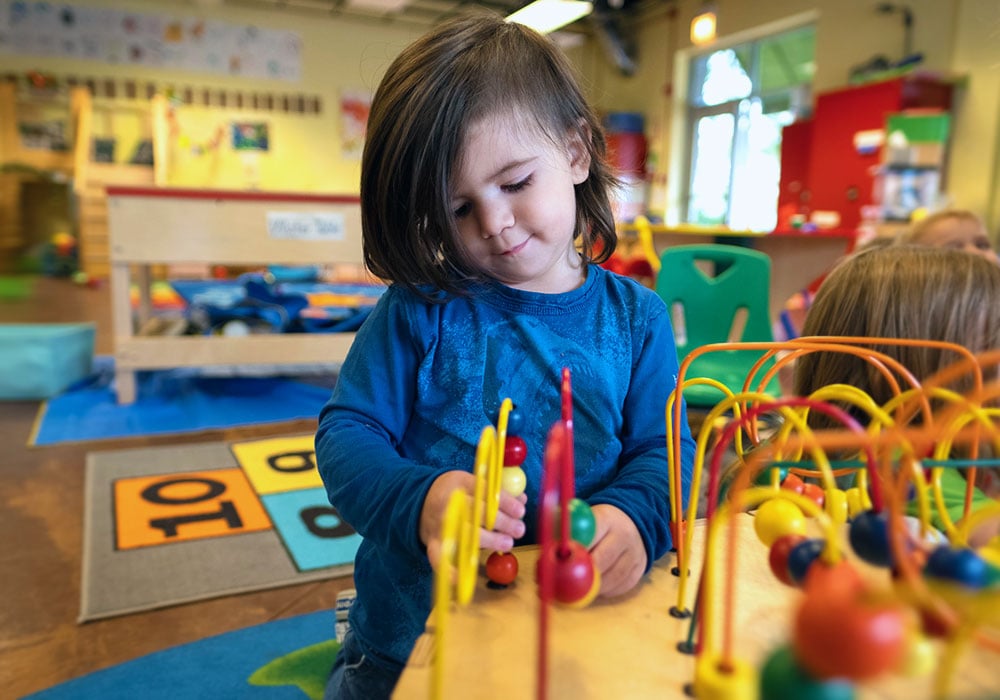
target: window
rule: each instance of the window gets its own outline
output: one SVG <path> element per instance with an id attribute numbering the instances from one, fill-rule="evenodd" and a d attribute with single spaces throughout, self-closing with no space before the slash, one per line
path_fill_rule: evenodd
<path id="1" fill-rule="evenodd" d="M 737 229 L 771 231 L 776 224 L 780 169 L 781 128 L 807 113 L 811 102 L 811 83 L 814 66 L 815 29 L 808 26 L 732 47 L 697 55 L 692 59 L 688 97 L 688 114 L 690 153 L 690 177 L 687 183 L 685 221 L 696 224 L 724 225 Z"/>

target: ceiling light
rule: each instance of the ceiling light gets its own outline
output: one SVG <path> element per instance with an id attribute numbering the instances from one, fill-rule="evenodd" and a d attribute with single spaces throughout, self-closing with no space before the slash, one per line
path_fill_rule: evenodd
<path id="1" fill-rule="evenodd" d="M 593 2 L 573 0 L 535 0 L 534 2 L 508 16 L 507 21 L 520 23 L 544 34 L 551 32 L 575 21 L 589 14 L 593 9 Z"/>
<path id="2" fill-rule="evenodd" d="M 704 3 L 699 14 L 693 18 L 690 27 L 690 38 L 693 44 L 698 45 L 702 45 L 710 42 L 714 40 L 716 36 L 716 17 L 714 5 L 710 3 Z"/>
<path id="3" fill-rule="evenodd" d="M 409 0 L 348 0 L 347 4 L 349 8 L 389 12 L 397 12 L 402 10 L 409 2 Z"/>

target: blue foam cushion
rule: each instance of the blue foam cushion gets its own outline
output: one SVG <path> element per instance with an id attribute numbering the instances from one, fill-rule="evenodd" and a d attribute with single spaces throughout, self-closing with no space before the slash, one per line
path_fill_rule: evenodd
<path id="1" fill-rule="evenodd" d="M 56 395 L 92 373 L 94 351 L 95 325 L 91 323 L 55 324 L 0 324 L 0 400 L 26 400 L 45 399 Z"/>

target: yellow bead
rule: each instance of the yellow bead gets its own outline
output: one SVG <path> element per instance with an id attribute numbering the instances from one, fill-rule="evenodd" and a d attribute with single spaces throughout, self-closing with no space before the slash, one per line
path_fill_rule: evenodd
<path id="1" fill-rule="evenodd" d="M 855 486 L 846 491 L 846 497 L 849 517 L 853 518 L 866 510 L 863 504 L 861 490 Z"/>
<path id="2" fill-rule="evenodd" d="M 934 644 L 929 638 L 922 634 L 914 634 L 911 638 L 906 650 L 900 669 L 901 674 L 910 677 L 923 677 L 931 675 L 937 664 L 937 655 Z"/>
<path id="3" fill-rule="evenodd" d="M 696 667 L 694 687 L 697 700 L 757 700 L 759 696 L 759 683 L 756 670 L 748 663 L 740 659 L 731 659 L 729 668 L 723 667 L 722 659 L 712 653 L 704 653 L 699 657 Z"/>
<path id="4" fill-rule="evenodd" d="M 978 549 L 977 554 L 988 563 L 995 567 L 1000 568 L 1000 537 L 995 537 L 986 544 Z"/>
<path id="5" fill-rule="evenodd" d="M 502 490 L 515 497 L 520 496 L 526 490 L 526 475 L 522 468 L 509 466 L 502 469 L 501 478 L 501 486 Z"/>
<path id="6" fill-rule="evenodd" d="M 804 535 L 806 531 L 806 519 L 801 509 L 793 503 L 783 498 L 773 498 L 761 504 L 755 513 L 754 526 L 757 536 L 764 545 L 770 547 L 773 542 L 785 535 L 797 534 Z"/>
<path id="7" fill-rule="evenodd" d="M 847 522 L 849 512 L 849 508 L 846 493 L 840 489 L 828 489 L 825 494 L 824 509 L 835 525 L 841 525 Z"/>

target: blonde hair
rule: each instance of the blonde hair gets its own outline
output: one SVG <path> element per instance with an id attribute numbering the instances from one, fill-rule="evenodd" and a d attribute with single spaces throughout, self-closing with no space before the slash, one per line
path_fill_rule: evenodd
<path id="1" fill-rule="evenodd" d="M 974 353 L 1000 347 L 1000 267 L 981 256 L 956 250 L 902 244 L 873 248 L 846 258 L 835 267 L 821 285 L 804 324 L 803 335 L 883 337 L 938 340 L 959 344 Z M 795 370 L 795 392 L 804 397 L 821 387 L 835 383 L 850 384 L 867 392 L 880 406 L 892 397 L 891 388 L 878 370 L 863 359 L 845 353 L 816 352 L 798 358 Z M 921 381 L 960 358 L 955 352 L 931 348 L 882 345 L 871 348 L 896 359 Z M 961 380 L 953 388 L 960 390 L 967 388 Z M 830 425 L 817 415 L 816 425 Z"/>

